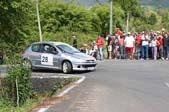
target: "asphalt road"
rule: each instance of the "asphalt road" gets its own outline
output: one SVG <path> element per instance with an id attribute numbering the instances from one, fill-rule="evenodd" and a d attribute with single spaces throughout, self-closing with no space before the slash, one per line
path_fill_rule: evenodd
<path id="1" fill-rule="evenodd" d="M 169 112 L 169 61 L 142 61 L 116 60 L 108 61 L 100 62 L 96 71 L 80 74 L 86 76 L 86 80 L 67 94 L 63 99 L 53 106 L 46 111 L 49 112 Z"/>

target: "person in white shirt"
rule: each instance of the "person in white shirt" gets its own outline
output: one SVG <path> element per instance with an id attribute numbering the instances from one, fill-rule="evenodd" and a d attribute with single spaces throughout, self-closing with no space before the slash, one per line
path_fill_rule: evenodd
<path id="1" fill-rule="evenodd" d="M 152 55 L 155 61 L 157 58 L 157 40 L 155 35 L 154 38 L 151 42 L 152 51 Z"/>
<path id="2" fill-rule="evenodd" d="M 124 41 L 125 46 L 127 55 L 128 55 L 128 57 L 131 61 L 133 59 L 133 55 L 134 51 L 133 53 L 135 43 L 135 39 L 134 38 L 131 34 L 129 31 Z"/>
<path id="3" fill-rule="evenodd" d="M 142 53 L 141 59 L 148 59 L 148 55 L 149 43 L 149 39 L 150 41 L 148 33 L 143 33 L 141 38 L 142 40 L 141 55 Z"/>

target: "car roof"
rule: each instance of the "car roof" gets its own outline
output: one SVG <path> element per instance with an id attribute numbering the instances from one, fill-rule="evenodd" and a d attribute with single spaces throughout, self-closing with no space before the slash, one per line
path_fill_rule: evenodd
<path id="1" fill-rule="evenodd" d="M 45 41 L 41 42 L 35 42 L 31 44 L 46 44 L 59 45 L 68 45 L 68 44 L 61 42 L 48 41 Z"/>

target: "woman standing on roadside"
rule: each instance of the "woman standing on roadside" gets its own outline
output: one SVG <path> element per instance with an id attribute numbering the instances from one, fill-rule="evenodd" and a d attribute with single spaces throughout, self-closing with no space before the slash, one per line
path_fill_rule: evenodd
<path id="1" fill-rule="evenodd" d="M 151 42 L 151 47 L 152 49 L 151 48 L 153 59 L 156 60 L 157 60 L 157 35 L 155 33 L 154 37 Z"/>
<path id="2" fill-rule="evenodd" d="M 99 61 L 103 60 L 103 50 L 102 52 L 104 42 L 103 37 L 100 35 L 99 35 L 96 42 L 98 50 L 98 60 L 101 60 Z"/>

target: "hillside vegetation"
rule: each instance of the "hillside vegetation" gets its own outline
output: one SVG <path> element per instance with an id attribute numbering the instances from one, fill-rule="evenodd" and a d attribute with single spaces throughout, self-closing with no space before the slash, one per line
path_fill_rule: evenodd
<path id="1" fill-rule="evenodd" d="M 138 0 L 142 6 L 152 6 L 157 8 L 161 7 L 162 8 L 169 8 L 169 1 L 167 0 Z M 98 3 L 104 4 L 102 3 L 108 3 L 109 0 L 64 0 L 66 1 L 70 1 L 68 2 L 72 1 L 76 1 L 78 4 L 86 6 L 92 6 Z M 122 0 L 120 1 L 124 1 L 126 0 Z M 116 0 L 112 0 L 114 1 Z"/>

